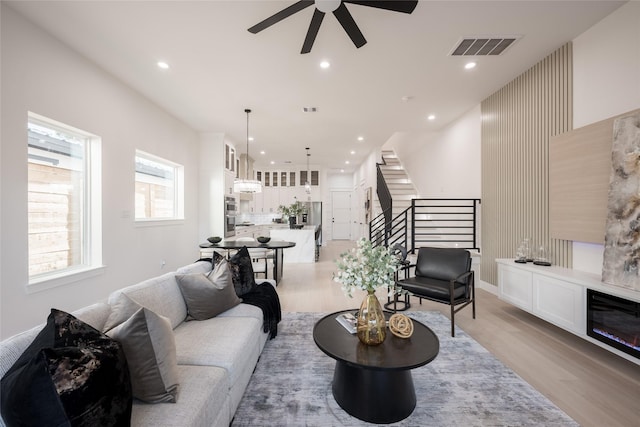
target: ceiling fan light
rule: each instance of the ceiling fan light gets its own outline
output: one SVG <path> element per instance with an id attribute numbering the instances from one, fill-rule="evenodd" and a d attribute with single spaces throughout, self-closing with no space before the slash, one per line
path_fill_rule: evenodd
<path id="1" fill-rule="evenodd" d="M 337 9 L 340 5 L 341 4 L 341 0 L 315 0 L 315 7 L 322 12 L 327 13 L 331 13 Z"/>

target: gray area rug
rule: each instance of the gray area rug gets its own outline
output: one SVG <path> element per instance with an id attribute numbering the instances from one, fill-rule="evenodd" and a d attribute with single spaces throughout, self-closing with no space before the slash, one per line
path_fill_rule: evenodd
<path id="1" fill-rule="evenodd" d="M 456 327 L 456 338 L 450 337 L 450 320 L 439 312 L 406 312 L 408 316 L 421 322 L 431 328 L 440 339 L 440 354 L 429 364 L 412 371 L 417 399 L 416 408 L 408 418 L 392 425 L 409 426 L 578 426 L 572 419 L 460 329 Z M 312 332 L 315 322 L 325 315 L 318 313 L 284 313 L 275 340 L 268 341 L 237 411 L 232 426 L 360 426 L 372 425 L 351 416 L 341 409 L 332 397 L 331 385 L 335 361 L 318 349 L 313 340 Z"/>

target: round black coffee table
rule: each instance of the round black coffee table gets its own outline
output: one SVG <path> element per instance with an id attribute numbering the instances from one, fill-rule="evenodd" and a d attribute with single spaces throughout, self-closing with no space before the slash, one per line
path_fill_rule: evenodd
<path id="1" fill-rule="evenodd" d="M 353 309 L 330 314 L 319 320 L 314 327 L 313 335 L 316 345 L 326 354 L 336 360 L 332 389 L 334 398 L 341 408 L 351 415 L 365 421 L 375 423 L 394 423 L 407 417 L 414 411 L 416 399 L 411 370 L 429 363 L 439 354 L 439 340 L 433 331 L 426 326 L 414 320 L 414 333 L 409 339 L 403 339 L 393 336 L 389 330 L 385 341 L 377 346 L 368 346 L 361 343 L 355 334 L 351 334 L 335 319 L 339 315 L 346 312 L 356 313 Z M 385 313 L 387 318 L 393 313 Z"/>

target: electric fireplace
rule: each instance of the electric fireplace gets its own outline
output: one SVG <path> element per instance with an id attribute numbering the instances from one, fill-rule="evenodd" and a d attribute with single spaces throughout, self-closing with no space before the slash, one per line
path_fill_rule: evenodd
<path id="1" fill-rule="evenodd" d="M 619 350 L 640 359 L 640 303 L 613 296 L 589 289 L 587 289 L 587 335 Z"/>

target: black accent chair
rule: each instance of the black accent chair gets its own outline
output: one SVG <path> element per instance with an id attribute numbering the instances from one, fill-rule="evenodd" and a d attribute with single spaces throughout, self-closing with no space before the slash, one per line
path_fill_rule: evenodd
<path id="1" fill-rule="evenodd" d="M 416 264 L 411 264 L 405 268 L 415 267 L 415 276 L 396 281 L 396 284 L 420 299 L 420 304 L 425 299 L 450 305 L 451 309 L 451 337 L 455 336 L 454 319 L 455 313 L 472 303 L 473 316 L 475 320 L 475 292 L 474 273 L 471 269 L 471 255 L 466 249 L 450 248 L 423 247 L 419 249 Z"/>

